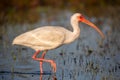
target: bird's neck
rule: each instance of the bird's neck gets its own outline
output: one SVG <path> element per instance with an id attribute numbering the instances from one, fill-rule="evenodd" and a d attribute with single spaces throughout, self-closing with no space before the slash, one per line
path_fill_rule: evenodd
<path id="1" fill-rule="evenodd" d="M 74 40 L 75 39 L 79 37 L 80 33 L 79 23 L 76 21 L 72 21 L 71 24 L 73 28 L 73 33 L 72 31 L 73 35 Z"/>
<path id="2" fill-rule="evenodd" d="M 80 34 L 80 30 L 78 22 L 71 21 L 71 25 L 73 29 L 73 31 L 72 31 L 69 33 L 68 33 L 64 42 L 66 44 L 70 43 L 77 39 L 78 38 Z"/>

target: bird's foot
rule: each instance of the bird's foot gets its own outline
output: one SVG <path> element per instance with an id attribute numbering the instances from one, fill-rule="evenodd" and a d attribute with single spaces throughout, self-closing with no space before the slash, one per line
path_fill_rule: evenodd
<path id="1" fill-rule="evenodd" d="M 53 72 L 55 73 L 57 68 L 56 69 L 56 64 L 53 60 L 49 60 L 52 68 L 53 68 Z"/>

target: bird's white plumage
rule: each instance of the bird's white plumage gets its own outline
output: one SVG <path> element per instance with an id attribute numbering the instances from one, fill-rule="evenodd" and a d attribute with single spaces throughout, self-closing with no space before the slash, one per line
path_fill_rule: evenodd
<path id="1" fill-rule="evenodd" d="M 82 14 L 77 13 L 75 14 L 71 17 L 71 23 L 73 28 L 73 32 L 66 29 L 62 27 L 54 26 L 55 27 L 51 26 L 46 26 L 35 29 L 22 34 L 17 37 L 13 40 L 13 44 L 22 45 L 29 47 L 30 47 L 35 50 L 48 50 L 56 48 L 62 45 L 62 44 L 66 44 L 70 43 L 76 39 L 79 35 L 80 31 L 78 24 L 78 22 L 77 17 L 81 15 Z"/>
<path id="2" fill-rule="evenodd" d="M 52 49 L 57 47 L 63 44 L 63 43 L 65 39 L 65 34 L 64 30 L 61 30 L 64 28 L 60 27 L 55 26 L 57 27 L 46 27 L 48 26 L 44 27 L 38 28 L 37 29 L 30 31 L 27 32 L 22 34 L 14 39 L 13 44 L 15 44 L 27 46 L 32 48 L 36 50 L 41 50 Z"/>

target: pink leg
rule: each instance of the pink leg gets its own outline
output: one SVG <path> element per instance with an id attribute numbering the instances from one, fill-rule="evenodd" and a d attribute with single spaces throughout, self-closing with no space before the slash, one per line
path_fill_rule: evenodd
<path id="1" fill-rule="evenodd" d="M 50 63 L 53 69 L 53 72 L 56 72 L 56 63 L 52 60 L 48 60 L 44 59 L 44 57 L 47 51 L 44 51 L 41 57 L 42 58 L 38 58 L 36 57 L 40 52 L 40 50 L 36 51 L 32 57 L 34 60 L 37 60 L 41 62 L 40 65 L 40 69 L 42 74 L 43 73 L 42 64 L 43 61 L 48 62 Z"/>
<path id="2" fill-rule="evenodd" d="M 40 69 L 41 73 L 43 73 L 42 64 L 43 66 L 43 61 L 40 61 Z M 41 59 L 44 59 L 45 55 L 47 52 L 48 51 L 44 51 L 41 56 Z"/>

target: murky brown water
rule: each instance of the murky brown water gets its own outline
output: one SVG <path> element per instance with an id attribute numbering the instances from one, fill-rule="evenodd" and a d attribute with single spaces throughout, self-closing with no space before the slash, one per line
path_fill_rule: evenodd
<path id="1" fill-rule="evenodd" d="M 56 62 L 57 66 L 57 71 L 55 75 L 50 73 L 52 73 L 52 71 L 50 66 L 48 63 L 44 63 L 43 68 L 44 66 L 44 71 L 43 80 L 53 80 L 53 77 L 57 76 L 56 77 L 57 80 L 120 80 L 120 44 L 119 46 L 120 41 L 119 34 L 120 34 L 120 30 L 116 28 L 120 26 L 120 25 L 117 25 L 113 24 L 113 20 L 109 18 L 100 17 L 100 18 L 93 17 L 89 18 L 86 16 L 89 20 L 96 24 L 102 30 L 106 37 L 104 41 L 100 38 L 99 34 L 91 28 L 84 24 L 80 24 L 81 32 L 80 38 L 74 42 L 68 45 L 65 45 L 57 49 L 49 51 L 46 56 L 45 58 L 48 59 L 52 59 Z M 63 26 L 68 29 L 71 30 L 71 26 L 69 22 L 70 17 L 73 13 L 69 11 L 65 11 L 57 13 L 55 15 L 51 15 L 46 13 L 40 13 L 40 20 L 33 24 L 27 24 L 29 23 L 12 25 L 13 24 L 7 24 L 0 27 L 1 32 L 0 33 L 0 80 L 39 80 L 39 62 L 35 61 L 31 58 L 34 52 L 35 51 L 31 49 L 23 46 L 13 46 L 12 44 L 12 40 L 17 36 L 22 33 L 36 28 L 40 26 L 51 25 L 56 25 Z M 117 26 L 115 28 L 114 30 L 114 26 Z"/>

